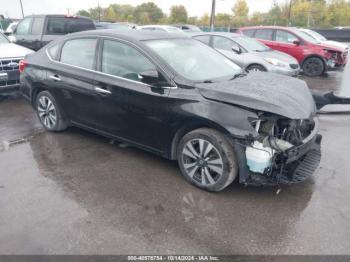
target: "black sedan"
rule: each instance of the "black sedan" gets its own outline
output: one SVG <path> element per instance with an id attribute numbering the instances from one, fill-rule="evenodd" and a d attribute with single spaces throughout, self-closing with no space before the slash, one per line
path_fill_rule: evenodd
<path id="1" fill-rule="evenodd" d="M 171 160 L 177 160 L 182 173 L 187 180 L 200 188 L 210 191 L 220 191 L 233 182 L 238 175 L 240 183 L 255 185 L 275 185 L 301 182 L 311 175 L 319 165 L 321 136 L 317 134 L 318 130 L 314 101 L 305 82 L 281 75 L 255 72 L 247 75 L 236 65 L 215 50 L 198 41 L 182 36 L 156 32 L 99 30 L 72 34 L 55 41 L 35 54 L 27 56 L 21 63 L 21 91 L 32 105 L 45 129 L 49 131 L 61 131 L 72 125 L 115 139 L 160 155 Z"/>

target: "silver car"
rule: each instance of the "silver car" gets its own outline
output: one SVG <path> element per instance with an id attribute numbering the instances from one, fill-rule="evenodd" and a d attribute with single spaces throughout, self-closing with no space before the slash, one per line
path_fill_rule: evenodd
<path id="1" fill-rule="evenodd" d="M 222 32 L 214 32 L 206 33 L 203 32 L 199 33 L 192 33 L 191 36 L 196 39 L 214 48 L 218 51 L 243 68 L 248 71 L 265 71 L 277 73 L 290 76 L 297 76 L 300 71 L 300 67 L 298 61 L 291 56 L 285 53 L 273 50 L 255 39 L 250 38 L 238 34 Z"/>

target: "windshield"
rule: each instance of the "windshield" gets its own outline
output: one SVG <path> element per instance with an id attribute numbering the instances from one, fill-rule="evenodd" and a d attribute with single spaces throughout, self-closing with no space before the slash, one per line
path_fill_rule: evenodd
<path id="1" fill-rule="evenodd" d="M 0 43 L 9 43 L 8 39 L 2 34 L 0 32 Z"/>
<path id="2" fill-rule="evenodd" d="M 233 38 L 235 42 L 242 46 L 242 47 L 248 51 L 253 51 L 262 52 L 271 50 L 271 49 L 262 43 L 254 39 L 247 37 L 236 37 L 234 38 Z"/>
<path id="3" fill-rule="evenodd" d="M 310 30 L 307 30 L 303 31 L 303 32 L 309 35 L 319 41 L 327 41 L 327 39 L 322 35 L 315 31 Z"/>
<path id="4" fill-rule="evenodd" d="M 302 31 L 298 30 L 297 33 L 299 36 L 308 42 L 315 44 L 319 44 L 321 42 L 308 34 Z"/>
<path id="5" fill-rule="evenodd" d="M 151 48 L 156 53 L 180 75 L 192 81 L 210 81 L 214 79 L 226 78 L 232 78 L 233 75 L 240 73 L 243 70 L 238 66 L 216 51 L 215 50 L 200 42 L 192 39 L 168 39 L 164 40 L 149 40 L 145 42 L 147 46 Z"/>

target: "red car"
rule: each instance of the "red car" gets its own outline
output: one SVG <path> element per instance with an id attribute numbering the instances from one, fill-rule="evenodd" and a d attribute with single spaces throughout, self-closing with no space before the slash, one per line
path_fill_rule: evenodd
<path id="1" fill-rule="evenodd" d="M 347 62 L 347 50 L 319 43 L 318 41 L 296 28 L 271 26 L 260 26 L 256 27 L 245 27 L 238 29 L 238 32 L 250 37 L 256 38 L 263 43 L 273 49 L 284 52 L 296 58 L 298 61 L 305 75 L 310 76 L 318 76 L 324 74 L 327 70 L 331 70 L 343 68 Z"/>

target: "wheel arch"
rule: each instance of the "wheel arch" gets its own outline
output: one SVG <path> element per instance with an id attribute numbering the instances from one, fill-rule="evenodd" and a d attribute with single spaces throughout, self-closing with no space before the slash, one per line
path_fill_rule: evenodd
<path id="1" fill-rule="evenodd" d="M 172 139 L 170 152 L 170 156 L 169 156 L 171 160 L 176 160 L 177 158 L 177 147 L 182 138 L 187 134 L 197 129 L 204 128 L 208 128 L 213 129 L 222 133 L 228 136 L 234 137 L 233 136 L 226 128 L 225 128 L 211 121 L 202 119 L 201 120 L 195 119 L 187 119 L 183 124 L 180 129 L 178 129 Z"/>
<path id="2" fill-rule="evenodd" d="M 251 63 L 245 67 L 245 70 L 248 70 L 249 67 L 255 66 L 259 66 L 263 68 L 264 68 L 265 71 L 269 71 L 268 70 L 264 65 L 254 62 L 255 63 Z"/>
<path id="3" fill-rule="evenodd" d="M 300 62 L 301 68 L 302 68 L 306 60 L 310 58 L 318 58 L 322 60 L 324 64 L 325 68 L 326 71 L 326 66 L 327 62 L 326 62 L 325 58 L 320 55 L 316 54 L 311 54 L 307 56 L 306 56 L 301 63 Z"/>

